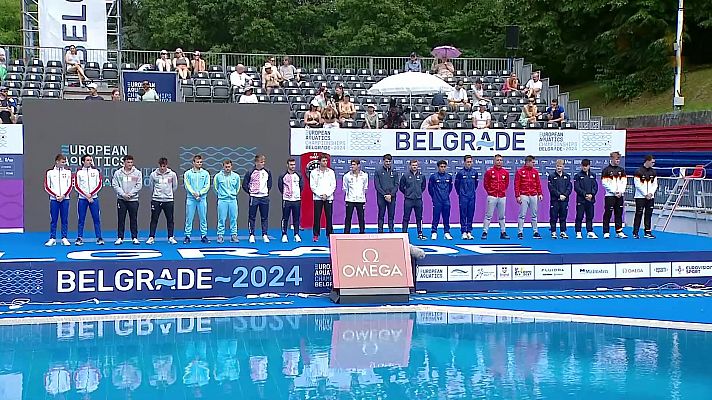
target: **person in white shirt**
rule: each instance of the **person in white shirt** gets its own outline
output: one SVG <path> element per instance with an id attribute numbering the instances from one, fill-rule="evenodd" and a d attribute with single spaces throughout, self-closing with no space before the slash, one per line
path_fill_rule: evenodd
<path id="1" fill-rule="evenodd" d="M 472 115 L 472 122 L 473 128 L 480 129 L 486 129 L 491 127 L 491 115 L 486 109 L 488 103 L 484 100 L 480 100 L 478 104 L 479 106 L 478 111 L 475 111 Z"/>
<path id="2" fill-rule="evenodd" d="M 288 238 L 287 233 L 290 216 L 291 216 L 294 232 L 294 242 L 301 242 L 301 238 L 299 234 L 300 227 L 301 205 L 301 193 L 304 183 L 301 174 L 296 171 L 296 160 L 290 157 L 287 161 L 287 171 L 281 175 L 278 180 L 278 188 L 282 196 L 282 242 L 287 242 Z"/>
<path id="3" fill-rule="evenodd" d="M 242 64 L 237 64 L 235 71 L 232 72 L 229 77 L 230 82 L 233 93 L 233 97 L 236 98 L 238 94 L 243 93 L 246 87 L 252 86 L 252 78 L 245 73 L 245 66 Z"/>
<path id="4" fill-rule="evenodd" d="M 142 84 L 142 88 L 144 93 L 140 96 L 140 102 L 156 102 L 160 101 L 159 96 L 155 90 L 146 79 Z"/>
<path id="5" fill-rule="evenodd" d="M 359 234 L 365 234 L 365 220 L 364 209 L 366 201 L 366 193 L 368 186 L 368 174 L 360 170 L 360 159 L 353 159 L 350 163 L 352 169 L 343 176 L 343 190 L 345 194 L 346 212 L 344 227 L 344 233 L 349 234 L 351 230 L 351 225 L 354 208 L 356 209 L 359 226 Z"/>
<path id="6" fill-rule="evenodd" d="M 96 238 L 96 242 L 99 246 L 104 244 L 101 231 L 100 212 L 98 193 L 101 189 L 103 185 L 103 177 L 100 171 L 93 166 L 93 157 L 85 153 L 82 157 L 82 167 L 75 173 L 74 182 L 74 187 L 78 194 L 78 233 L 75 245 L 80 246 L 84 244 L 83 239 L 83 235 L 86 216 L 88 207 L 91 213 Z"/>
<path id="7" fill-rule="evenodd" d="M 541 93 L 543 84 L 540 80 L 540 76 L 539 72 L 534 72 L 530 80 L 526 84 L 525 97 L 533 97 L 540 98 Z"/>
<path id="8" fill-rule="evenodd" d="M 251 87 L 246 87 L 244 91 L 244 93 L 240 98 L 238 102 L 240 104 L 257 104 L 258 102 L 257 96 L 253 94 L 253 88 Z"/>
<path id="9" fill-rule="evenodd" d="M 451 109 L 456 110 L 459 105 L 469 106 L 468 100 L 468 96 L 466 91 L 463 87 L 463 82 L 459 80 L 456 84 L 455 89 L 448 94 L 448 101 Z"/>
<path id="10" fill-rule="evenodd" d="M 160 58 L 157 59 L 155 63 L 156 66 L 158 71 L 163 72 L 169 72 L 173 70 L 172 60 L 168 59 L 168 51 L 166 50 L 161 50 L 160 54 Z"/>
<path id="11" fill-rule="evenodd" d="M 321 154 L 319 161 L 319 167 L 311 171 L 310 176 L 310 187 L 313 193 L 314 209 L 313 232 L 313 241 L 317 242 L 319 238 L 321 227 L 321 219 L 322 209 L 326 217 L 326 230 L 327 238 L 333 231 L 333 225 L 332 221 L 334 193 L 336 188 L 336 180 L 334 171 L 328 167 L 329 159 L 329 155 Z"/>
<path id="12" fill-rule="evenodd" d="M 67 247 L 71 245 L 67 238 L 68 230 L 68 217 L 73 176 L 71 172 L 67 167 L 67 159 L 65 155 L 61 154 L 57 154 L 55 158 L 55 166 L 46 171 L 46 176 L 44 182 L 44 189 L 49 194 L 50 204 L 50 237 L 44 246 L 54 246 L 56 243 L 56 232 L 58 217 L 61 218 L 61 244 Z"/>

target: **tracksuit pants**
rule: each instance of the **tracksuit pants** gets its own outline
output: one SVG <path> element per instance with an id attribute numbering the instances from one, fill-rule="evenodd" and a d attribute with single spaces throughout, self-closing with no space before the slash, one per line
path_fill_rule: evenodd
<path id="1" fill-rule="evenodd" d="M 406 198 L 404 201 L 404 210 L 402 226 L 402 232 L 407 233 L 411 212 L 413 211 L 415 212 L 415 216 L 418 235 L 422 235 L 423 232 L 422 227 L 422 223 L 423 203 L 422 199 L 410 199 Z"/>
<path id="2" fill-rule="evenodd" d="M 365 231 L 365 214 L 364 212 L 365 202 L 346 202 L 346 209 L 344 227 L 344 233 L 349 234 L 351 231 L 351 226 L 353 214 L 354 209 L 356 209 L 358 222 L 359 226 L 359 233 L 364 235 Z"/>
<path id="3" fill-rule="evenodd" d="M 624 200 L 623 196 L 619 197 L 615 196 L 606 196 L 604 199 L 604 205 L 605 209 L 603 217 L 603 233 L 610 233 L 610 225 L 611 217 L 614 216 L 615 230 L 617 233 L 622 231 L 622 226 L 623 206 Z"/>
<path id="4" fill-rule="evenodd" d="M 137 238 L 138 236 L 138 225 L 137 220 L 139 205 L 139 201 L 127 201 L 123 199 L 117 199 L 117 212 L 118 216 L 117 231 L 117 238 L 124 239 L 125 227 L 125 219 L 128 212 L 130 230 L 132 239 Z"/>
<path id="5" fill-rule="evenodd" d="M 377 196 L 378 212 L 378 232 L 381 233 L 383 232 L 384 218 L 387 209 L 388 215 L 388 224 L 389 232 L 394 232 L 394 222 L 396 206 L 396 197 L 397 196 L 393 195 L 390 202 L 387 201 L 380 195 Z"/>
<path id="6" fill-rule="evenodd" d="M 582 224 L 585 214 L 586 222 L 586 228 L 587 232 L 593 232 L 594 205 L 594 203 L 590 201 L 585 200 L 583 201 L 577 201 L 576 210 L 575 231 L 580 233 L 582 228 Z"/>
<path id="7" fill-rule="evenodd" d="M 536 232 L 538 231 L 538 197 L 535 195 L 532 196 L 528 195 L 521 195 L 520 197 L 521 201 L 518 218 L 518 232 L 523 232 L 523 228 L 527 212 L 529 209 L 531 216 L 531 222 L 533 231 Z"/>
<path id="8" fill-rule="evenodd" d="M 256 197 L 250 196 L 249 210 L 248 215 L 248 223 L 249 235 L 254 235 L 255 233 L 256 218 L 257 212 L 259 209 L 262 235 L 267 235 L 268 227 L 269 203 L 269 197 Z"/>
<path id="9" fill-rule="evenodd" d="M 473 219 L 474 215 L 475 207 L 475 197 L 464 197 L 460 196 L 459 199 L 459 206 L 460 216 L 461 232 L 464 233 L 468 232 L 472 232 Z"/>
<path id="10" fill-rule="evenodd" d="M 149 237 L 155 237 L 156 230 L 161 212 L 165 215 L 168 235 L 169 238 L 174 236 L 174 201 L 164 201 L 164 202 L 153 200 L 151 202 L 151 216 Z"/>
<path id="11" fill-rule="evenodd" d="M 58 218 L 61 218 L 61 238 L 66 238 L 68 233 L 68 217 L 70 202 L 69 198 L 65 198 L 61 203 L 56 200 L 50 200 L 50 239 L 56 239 L 56 233 Z"/>
<path id="12" fill-rule="evenodd" d="M 196 208 L 198 213 L 198 214 L 201 237 L 205 237 L 208 233 L 207 224 L 207 197 L 202 197 L 198 200 L 191 196 L 186 198 L 186 215 L 184 233 L 186 237 L 190 237 L 192 233 L 193 224 Z"/>
<path id="13" fill-rule="evenodd" d="M 333 231 L 333 200 L 314 200 L 314 205 L 313 236 L 317 237 L 320 235 L 321 225 L 321 219 L 322 209 L 324 213 L 326 221 L 326 233 L 328 237 Z"/>
<path id="14" fill-rule="evenodd" d="M 558 200 L 550 200 L 550 228 L 551 232 L 556 232 L 556 225 L 559 221 L 560 228 L 560 232 L 566 232 L 567 228 L 566 221 L 567 223 L 568 209 L 568 199 L 564 201 Z"/>
<path id="15" fill-rule="evenodd" d="M 642 218 L 644 225 L 644 233 L 651 233 L 651 222 L 653 211 L 654 203 L 654 199 L 640 198 L 635 198 L 635 203 L 636 207 L 634 221 L 633 229 L 633 233 L 638 234 L 640 227 Z"/>
<path id="16" fill-rule="evenodd" d="M 433 217 L 431 227 L 431 232 L 436 234 L 439 221 L 442 218 L 444 230 L 444 233 L 450 233 L 450 211 L 451 207 L 450 203 L 433 202 Z"/>
<path id="17" fill-rule="evenodd" d="M 90 203 L 87 199 L 79 198 L 78 203 L 78 238 L 83 238 L 84 228 L 87 212 L 87 208 L 90 211 L 94 227 L 95 237 L 98 239 L 102 238 L 100 216 L 100 206 L 98 197 L 92 200 L 94 201 Z"/>
<path id="18" fill-rule="evenodd" d="M 238 230 L 237 225 L 238 210 L 237 203 L 237 199 L 218 199 L 217 208 L 218 219 L 217 220 L 217 235 L 222 237 L 225 233 L 225 221 L 228 221 L 231 231 L 231 235 L 237 235 Z"/>
<path id="19" fill-rule="evenodd" d="M 282 205 L 282 234 L 286 235 L 288 230 L 290 218 L 291 217 L 294 235 L 298 235 L 300 229 L 301 207 L 301 200 L 293 201 L 283 200 Z"/>
<path id="20" fill-rule="evenodd" d="M 506 230 L 505 212 L 506 208 L 506 197 L 501 197 L 487 196 L 487 208 L 484 221 L 483 222 L 483 232 L 487 232 L 490 224 L 496 208 L 498 215 L 498 219 L 501 232 L 505 232 Z"/>

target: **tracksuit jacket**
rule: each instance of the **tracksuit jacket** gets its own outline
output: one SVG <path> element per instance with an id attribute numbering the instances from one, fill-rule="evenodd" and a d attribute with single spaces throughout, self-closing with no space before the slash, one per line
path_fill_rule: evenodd
<path id="1" fill-rule="evenodd" d="M 300 173 L 295 171 L 295 172 L 291 174 L 285 171 L 282 175 L 280 175 L 277 182 L 280 193 L 282 193 L 282 199 L 286 201 L 301 201 L 301 192 L 304 186 L 304 181 Z"/>
<path id="2" fill-rule="evenodd" d="M 55 200 L 60 196 L 68 197 L 73 187 L 73 178 L 71 170 L 67 168 L 62 168 L 54 167 L 54 168 L 47 170 L 44 183 L 44 190 L 48 193 L 51 200 Z"/>
<path id="3" fill-rule="evenodd" d="M 139 193 L 142 188 L 143 182 L 142 174 L 140 170 L 134 167 L 127 173 L 123 167 L 115 171 L 112 180 L 112 186 L 116 193 L 118 198 L 124 200 L 123 195 L 127 193 L 130 197 L 127 201 L 139 201 Z"/>
<path id="4" fill-rule="evenodd" d="M 399 181 L 399 175 L 393 168 L 387 169 L 384 167 L 382 167 L 374 173 L 375 188 L 379 196 L 382 197 L 389 193 L 392 197 L 396 195 L 398 191 Z"/>
<path id="5" fill-rule="evenodd" d="M 598 183 L 595 175 L 590 169 L 587 173 L 580 171 L 574 175 L 574 190 L 577 196 L 577 202 L 582 202 L 586 201 L 585 194 L 593 194 L 592 198 L 591 203 L 595 203 L 595 198 L 598 191 Z"/>
<path id="6" fill-rule="evenodd" d="M 473 168 L 468 169 L 464 168 L 462 170 L 458 171 L 455 177 L 454 186 L 457 193 L 459 197 L 464 198 L 474 198 L 479 183 L 478 179 L 479 177 L 477 171 Z"/>
<path id="7" fill-rule="evenodd" d="M 615 196 L 615 192 L 624 193 L 627 185 L 627 177 L 624 168 L 617 166 L 613 166 L 609 164 L 608 166 L 604 168 L 601 174 L 601 182 L 605 190 L 605 196 Z"/>
<path id="8" fill-rule="evenodd" d="M 510 180 L 508 171 L 502 167 L 498 167 L 494 166 L 487 170 L 484 177 L 484 186 L 488 196 L 491 196 L 501 198 L 506 196 L 506 191 L 508 187 Z"/>
<path id="9" fill-rule="evenodd" d="M 232 172 L 227 176 L 223 170 L 214 175 L 213 180 L 213 187 L 216 193 L 218 200 L 228 200 L 233 201 L 237 199 L 237 195 L 240 188 L 240 177 L 236 172 Z"/>
<path id="10" fill-rule="evenodd" d="M 569 174 L 565 172 L 560 175 L 554 171 L 549 174 L 548 179 L 548 186 L 550 194 L 550 201 L 560 201 L 560 194 L 566 196 L 565 202 L 568 202 L 572 191 L 572 184 L 571 179 Z"/>
<path id="11" fill-rule="evenodd" d="M 152 195 L 152 200 L 160 202 L 167 202 L 174 201 L 174 193 L 178 187 L 178 179 L 176 173 L 169 168 L 162 174 L 159 168 L 156 168 L 150 175 L 150 182 L 153 188 Z"/>
<path id="12" fill-rule="evenodd" d="M 334 201 L 334 194 L 336 187 L 336 180 L 334 172 L 330 167 L 323 171 L 319 168 L 313 169 L 310 174 L 310 185 L 313 195 L 313 200 L 322 200 L 320 196 L 325 195 L 327 196 L 326 201 Z"/>
<path id="13" fill-rule="evenodd" d="M 430 176 L 428 186 L 428 191 L 432 199 L 433 204 L 450 205 L 450 193 L 453 188 L 453 177 L 451 173 L 447 172 L 443 173 L 437 172 Z"/>
<path id="14" fill-rule="evenodd" d="M 357 176 L 350 171 L 342 177 L 342 188 L 345 193 L 345 202 L 366 203 L 366 193 L 368 186 L 368 174 L 361 170 Z"/>
<path id="15" fill-rule="evenodd" d="M 242 189 L 252 197 L 267 197 L 272 186 L 272 176 L 270 171 L 265 168 L 259 170 L 254 168 L 245 174 L 242 183 Z"/>
<path id="16" fill-rule="evenodd" d="M 211 178 L 208 171 L 204 169 L 201 169 L 197 171 L 192 168 L 184 173 L 184 183 L 186 190 L 188 199 L 194 199 L 193 194 L 196 193 L 202 198 L 199 200 L 203 200 L 209 191 Z"/>
<path id="17" fill-rule="evenodd" d="M 658 187 L 657 177 L 656 172 L 653 168 L 646 168 L 645 166 L 641 166 L 635 173 L 634 177 L 635 193 L 634 198 L 646 198 L 646 195 L 650 194 L 654 195 Z"/>
<path id="18" fill-rule="evenodd" d="M 517 171 L 515 177 L 515 186 L 514 184 L 515 197 L 518 197 L 522 195 L 531 196 L 542 195 L 541 180 L 540 173 L 533 167 L 524 166 Z"/>
<path id="19" fill-rule="evenodd" d="M 424 176 L 418 171 L 414 174 L 409 170 L 402 175 L 399 184 L 399 189 L 404 195 L 405 199 L 411 199 L 415 200 L 422 199 L 422 194 L 426 188 L 426 181 Z"/>
<path id="20" fill-rule="evenodd" d="M 74 176 L 74 186 L 78 194 L 80 199 L 96 198 L 99 191 L 102 187 L 103 177 L 98 169 L 89 167 L 91 168 L 82 168 L 77 171 Z"/>

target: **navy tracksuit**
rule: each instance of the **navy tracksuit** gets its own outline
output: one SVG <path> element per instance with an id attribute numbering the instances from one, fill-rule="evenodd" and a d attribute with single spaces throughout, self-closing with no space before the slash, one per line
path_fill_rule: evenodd
<path id="1" fill-rule="evenodd" d="M 476 191 L 478 187 L 478 173 L 472 168 L 468 169 L 464 168 L 456 173 L 454 185 L 459 201 L 461 233 L 472 232 L 472 228 L 475 205 Z"/>
<path id="2" fill-rule="evenodd" d="M 433 205 L 433 216 L 431 228 L 431 232 L 435 233 L 440 219 L 442 217 L 445 233 L 450 233 L 450 211 L 451 207 L 450 198 L 450 193 L 453 188 L 453 177 L 451 173 L 447 172 L 443 173 L 437 172 L 430 176 L 428 186 L 428 191 L 432 199 Z"/>
<path id="3" fill-rule="evenodd" d="M 569 198 L 572 191 L 572 184 L 570 175 L 564 172 L 560 175 L 554 171 L 548 175 L 548 186 L 550 194 L 550 226 L 551 232 L 556 232 L 556 223 L 559 222 L 561 232 L 566 232 L 566 221 L 568 214 L 568 210 Z M 560 195 L 565 195 L 565 200 L 560 200 Z"/>
<path id="4" fill-rule="evenodd" d="M 384 218 L 387 209 L 388 212 L 388 224 L 389 232 L 394 232 L 394 224 L 396 200 L 396 195 L 398 191 L 399 180 L 399 176 L 398 172 L 394 171 L 392 167 L 389 170 L 383 167 L 374 172 L 374 176 L 375 188 L 377 193 L 378 217 L 378 232 L 383 233 Z M 384 195 L 391 194 L 391 202 L 386 201 Z"/>
<path id="5" fill-rule="evenodd" d="M 399 188 L 400 192 L 404 194 L 404 211 L 402 225 L 402 232 L 407 233 L 411 212 L 414 211 L 415 213 L 418 236 L 422 235 L 422 215 L 423 207 L 422 194 L 426 188 L 426 179 L 418 170 L 415 174 L 409 170 L 400 177 Z"/>
<path id="6" fill-rule="evenodd" d="M 586 228 L 587 232 L 593 232 L 594 205 L 596 196 L 598 189 L 598 183 L 595 174 L 589 170 L 587 173 L 580 171 L 574 175 L 574 190 L 576 193 L 576 213 L 575 232 L 581 232 L 581 226 L 585 214 L 586 222 Z M 585 195 L 590 193 L 592 197 L 591 201 L 586 200 Z"/>

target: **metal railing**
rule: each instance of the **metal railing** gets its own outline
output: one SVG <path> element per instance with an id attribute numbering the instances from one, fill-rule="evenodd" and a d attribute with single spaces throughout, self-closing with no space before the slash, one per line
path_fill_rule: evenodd
<path id="1" fill-rule="evenodd" d="M 699 210 L 708 213 L 712 213 L 712 179 L 693 179 L 690 183 L 680 199 L 678 210 L 687 211 Z M 658 183 L 658 187 L 654 199 L 656 208 L 661 208 L 665 203 L 672 192 L 678 180 L 678 177 L 657 177 Z M 634 196 L 635 192 L 633 180 L 635 178 L 628 176 L 628 184 L 625 194 L 625 201 L 630 204 L 634 203 Z"/>

